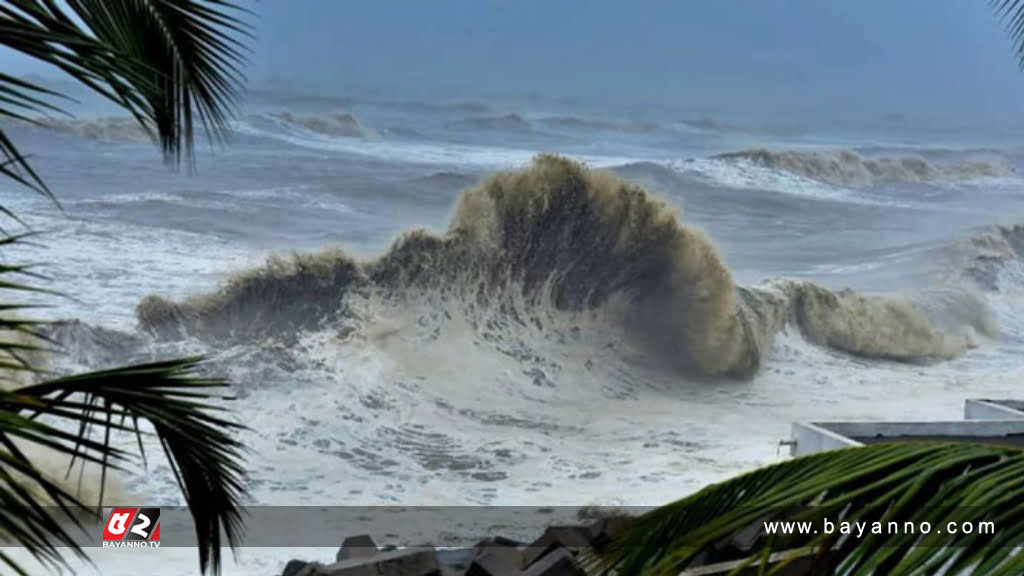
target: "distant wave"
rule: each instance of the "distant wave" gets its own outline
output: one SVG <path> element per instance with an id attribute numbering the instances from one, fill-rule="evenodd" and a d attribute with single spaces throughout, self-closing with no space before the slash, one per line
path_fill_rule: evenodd
<path id="1" fill-rule="evenodd" d="M 771 150 L 760 148 L 715 155 L 712 159 L 733 163 L 738 162 L 787 172 L 816 181 L 836 186 L 855 188 L 864 188 L 887 183 L 954 183 L 986 178 L 1000 178 L 1013 176 L 1013 170 L 1003 159 L 994 157 L 959 160 L 936 164 L 918 155 L 884 156 L 865 156 L 853 150 L 815 151 Z"/>
<path id="2" fill-rule="evenodd" d="M 107 142 L 124 142 L 147 141 L 150 137 L 146 130 L 133 118 L 123 117 L 100 117 L 102 118 L 79 119 L 47 118 L 34 119 L 34 125 L 41 128 L 82 138 Z M 258 115 L 256 118 L 271 122 L 279 127 L 292 130 L 297 129 L 324 136 L 351 138 L 365 138 L 375 136 L 375 132 L 360 123 L 353 115 L 345 113 L 333 113 L 318 115 L 301 115 L 286 111 Z"/>
<path id="3" fill-rule="evenodd" d="M 616 173 L 628 179 L 647 178 L 658 180 L 664 179 L 675 180 L 680 176 L 680 171 L 673 168 L 669 165 L 662 163 L 650 161 L 634 161 L 612 167 Z"/>
<path id="4" fill-rule="evenodd" d="M 270 261 L 267 265 L 236 276 L 217 292 L 176 303 L 153 295 L 140 302 L 137 313 L 142 328 L 161 338 L 175 339 L 189 334 L 211 342 L 279 339 L 314 330 L 336 330 L 340 338 L 379 338 L 404 328 L 386 328 L 375 318 L 377 308 L 360 304 L 370 299 L 397 311 L 427 310 L 404 325 L 430 339 L 452 323 L 474 330 L 478 345 L 492 345 L 516 358 L 532 358 L 530 345 L 536 337 L 547 338 L 547 348 L 582 334 L 610 334 L 607 345 L 593 349 L 610 355 L 621 349 L 642 351 L 651 366 L 663 365 L 689 374 L 749 378 L 757 372 L 769 354 L 774 334 L 790 325 L 811 342 L 861 356 L 912 362 L 950 358 L 977 344 L 970 336 L 935 324 L 926 310 L 903 298 L 832 291 L 803 281 L 781 280 L 753 288 L 738 287 L 712 242 L 700 231 L 684 226 L 675 210 L 608 172 L 589 170 L 568 159 L 542 155 L 526 170 L 500 173 L 462 195 L 448 230 L 443 236 L 416 230 L 404 235 L 382 257 L 362 263 L 337 250 Z M 425 301 L 430 304 L 418 309 L 410 303 Z"/>
<path id="5" fill-rule="evenodd" d="M 483 114 L 491 111 L 491 105 L 483 102 L 467 101 L 439 101 L 401 100 L 368 100 L 375 104 L 398 108 L 412 111 L 427 112 L 458 112 L 476 114 Z"/>
<path id="6" fill-rule="evenodd" d="M 505 115 L 472 117 L 458 121 L 455 125 L 481 130 L 512 131 L 528 131 L 534 128 L 535 124 L 547 127 L 581 131 L 600 131 L 630 133 L 643 133 L 658 130 L 658 125 L 651 123 L 638 123 L 620 122 L 604 119 L 567 115 L 560 115 L 537 118 L 533 121 L 515 113 L 503 114 Z"/>
<path id="7" fill-rule="evenodd" d="M 540 119 L 539 122 L 556 127 L 578 130 L 610 131 L 628 133 L 642 133 L 655 131 L 660 127 L 656 124 L 650 123 L 635 123 L 617 122 L 608 120 L 575 116 L 551 116 Z"/>
<path id="8" fill-rule="evenodd" d="M 103 118 L 83 119 L 43 118 L 35 119 L 36 125 L 50 131 L 73 135 L 77 137 L 106 142 L 125 142 L 148 141 L 150 137 L 146 130 L 134 118 L 122 117 L 101 117 Z"/>
<path id="9" fill-rule="evenodd" d="M 427 184 L 441 188 L 454 189 L 460 189 L 473 184 L 479 180 L 478 176 L 472 174 L 454 171 L 439 171 L 426 176 L 414 179 L 418 183 Z"/>
<path id="10" fill-rule="evenodd" d="M 375 135 L 372 131 L 361 125 L 353 115 L 346 113 L 336 113 L 317 115 L 299 115 L 286 111 L 267 114 L 267 117 L 288 126 L 301 128 L 317 134 L 335 137 L 358 138 L 365 138 Z"/>
<path id="11" fill-rule="evenodd" d="M 388 127 L 379 129 L 379 131 L 382 136 L 418 140 L 423 140 L 428 138 L 425 134 L 415 129 L 404 127 Z"/>
<path id="12" fill-rule="evenodd" d="M 679 124 L 696 130 L 712 132 L 729 132 L 738 131 L 737 127 L 731 124 L 714 120 L 710 118 L 699 118 L 701 119 L 685 120 L 679 121 Z"/>
<path id="13" fill-rule="evenodd" d="M 477 130 L 521 131 L 526 131 L 532 128 L 531 123 L 520 115 L 513 113 L 497 116 L 488 116 L 474 117 L 462 120 L 456 123 L 456 125 Z"/>
<path id="14" fill-rule="evenodd" d="M 247 100 L 278 106 L 315 106 L 323 108 L 339 108 L 350 107 L 356 102 L 352 97 L 337 95 L 290 91 L 288 90 L 280 91 L 268 89 L 248 88 L 246 92 Z"/>

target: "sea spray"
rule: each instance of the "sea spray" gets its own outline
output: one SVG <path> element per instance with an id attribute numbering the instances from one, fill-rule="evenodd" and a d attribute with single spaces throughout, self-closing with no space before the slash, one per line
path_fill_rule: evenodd
<path id="1" fill-rule="evenodd" d="M 398 309 L 432 298 L 441 320 L 457 315 L 476 330 L 517 325 L 542 330 L 583 325 L 575 320 L 586 317 L 591 327 L 595 321 L 656 361 L 686 374 L 746 378 L 756 375 L 771 347 L 772 336 L 788 323 L 812 342 L 858 355 L 904 361 L 950 358 L 973 345 L 970 339 L 948 333 L 932 322 L 926 311 L 901 298 L 834 292 L 805 282 L 781 281 L 749 289 L 737 287 L 712 242 L 700 231 L 683 225 L 678 211 L 608 172 L 590 170 L 563 157 L 539 156 L 528 169 L 499 173 L 462 195 L 447 232 L 441 235 L 416 230 L 401 236 L 384 256 L 362 263 L 337 250 L 272 260 L 267 265 L 231 278 L 218 292 L 177 303 L 153 295 L 140 302 L 137 312 L 142 328 L 165 339 L 188 335 L 208 340 L 248 341 L 261 338 L 284 339 L 303 331 L 327 328 L 350 331 L 356 303 L 368 295 Z"/>

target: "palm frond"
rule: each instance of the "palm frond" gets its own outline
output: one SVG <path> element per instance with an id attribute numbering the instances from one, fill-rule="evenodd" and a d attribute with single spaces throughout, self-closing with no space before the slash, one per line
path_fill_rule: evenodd
<path id="1" fill-rule="evenodd" d="M 1018 61 L 1018 66 L 1024 69 L 1024 0 L 989 0 L 989 4 L 994 10 L 997 16 L 1002 22 L 1013 44 L 1014 51 Z"/>
<path id="2" fill-rule="evenodd" d="M 56 515 L 39 503 L 43 497 L 69 518 L 86 510 L 85 504 L 42 473 L 17 443 L 40 446 L 78 461 L 99 465 L 101 502 L 108 469 L 116 469 L 134 454 L 111 446 L 111 433 L 134 433 L 144 462 L 141 421 L 147 422 L 162 447 L 193 516 L 200 547 L 200 569 L 219 572 L 222 533 L 233 548 L 242 527 L 238 504 L 244 492 L 241 447 L 231 434 L 240 426 L 218 416 L 213 394 L 226 382 L 194 376 L 197 359 L 184 359 L 66 377 L 12 389 L 6 381 L 0 388 L 0 538 L 26 545 L 36 558 L 55 567 L 65 561 L 57 547 L 70 547 L 77 555 L 85 557 Z M 54 67 L 127 111 L 157 140 L 167 162 L 194 164 L 194 131 L 202 126 L 213 143 L 224 140 L 238 98 L 244 52 L 240 41 L 249 34 L 243 10 L 223 0 L 0 0 L 0 45 Z M 29 374 L 34 381 L 48 375 L 30 355 L 49 350 L 43 323 L 17 317 L 27 305 L 1 304 L 0 315 L 0 374 L 16 383 L 18 374 Z M 29 81 L 0 73 L 0 119 L 32 123 L 39 114 L 61 113 L 59 93 Z M 38 174 L 0 126 L 0 174 L 56 200 Z M 0 289 L 18 293 L 43 292 L 23 279 L 37 277 L 31 267 L 0 264 Z M 18 243 L 21 236 L 0 236 L 0 247 Z M 10 557 L 0 554 L 0 562 L 23 574 Z M 2 206 L 0 212 L 20 223 L 17 216 Z"/>
<path id="3" fill-rule="evenodd" d="M 60 378 L 0 393 L 0 540 L 12 540 L 28 547 L 39 560 L 54 566 L 63 561 L 53 547 L 65 545 L 81 555 L 81 550 L 60 522 L 88 510 L 87 506 L 36 469 L 14 441 L 38 445 L 69 457 L 95 463 L 104 471 L 120 467 L 131 458 L 145 454 L 120 450 L 111 444 L 111 433 L 126 432 L 135 434 L 141 449 L 143 436 L 150 433 L 139 428 L 139 421 L 147 421 L 164 451 L 193 516 L 199 545 L 201 570 L 221 571 L 222 533 L 234 548 L 242 529 L 240 503 L 245 491 L 241 445 L 231 434 L 243 427 L 218 415 L 221 409 L 211 403 L 217 391 L 227 385 L 224 380 L 196 377 L 197 358 L 132 366 Z M 64 513 L 57 515 L 37 502 L 39 489 Z"/>
<path id="4" fill-rule="evenodd" d="M 6 0 L 0 3 L 0 44 L 51 65 L 127 110 L 157 139 L 167 160 L 179 163 L 183 156 L 191 163 L 194 158 L 195 115 L 212 141 L 222 141 L 228 132 L 228 123 L 239 98 L 245 50 L 241 40 L 249 36 L 249 25 L 240 17 L 248 13 L 230 3 L 219 0 Z M 29 114 L 60 111 L 52 99 L 60 94 L 27 81 L 0 73 L 0 117 L 28 120 Z M 0 173 L 52 197 L 42 180 L 7 136 L 0 129 Z"/>
<path id="5" fill-rule="evenodd" d="M 710 487 L 638 518 L 607 554 L 596 561 L 601 568 L 623 574 L 673 575 L 707 560 L 746 560 L 771 574 L 784 568 L 784 563 L 769 565 L 766 552 L 799 551 L 813 562 L 813 574 L 872 574 L 927 575 L 942 572 L 952 574 L 1016 575 L 1024 572 L 1024 556 L 1010 553 L 1024 541 L 1024 451 L 1012 448 L 960 443 L 884 443 L 870 446 L 820 453 L 769 466 Z M 833 534 L 769 534 L 764 522 L 809 522 L 818 529 L 825 522 L 864 522 L 866 526 L 893 522 L 942 527 L 951 522 L 994 522 L 995 534 L 906 531 L 856 537 Z M 741 533 L 756 533 L 753 545 L 746 550 L 724 545 Z"/>
<path id="6" fill-rule="evenodd" d="M 44 331 L 49 322 L 24 317 L 21 313 L 43 307 L 44 305 L 18 302 L 20 298 L 30 294 L 43 295 L 55 295 L 53 291 L 35 285 L 32 281 L 45 280 L 46 277 L 36 272 L 34 266 L 21 264 L 11 264 L 0 262 L 0 293 L 6 296 L 0 304 L 0 389 L 7 388 L 46 373 L 41 357 L 51 351 L 51 341 Z M 0 235 L 0 248 L 23 244 L 32 233 L 13 235 Z"/>

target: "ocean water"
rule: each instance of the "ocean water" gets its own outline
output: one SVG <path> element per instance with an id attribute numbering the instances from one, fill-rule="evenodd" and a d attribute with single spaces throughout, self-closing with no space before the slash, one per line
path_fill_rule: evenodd
<path id="1" fill-rule="evenodd" d="M 1024 376 L 1024 267 L 1023 148 L 1010 138 L 934 133 L 906 126 L 848 134 L 812 129 L 783 133 L 710 122 L 661 121 L 468 103 L 307 101 L 264 95 L 238 119 L 230 146 L 200 154 L 195 176 L 166 170 L 150 142 L 123 119 L 99 118 L 8 128 L 60 199 L 62 207 L 1 181 L 0 197 L 42 236 L 5 254 L 9 260 L 45 262 L 50 286 L 75 298 L 48 298 L 45 317 L 80 321 L 59 334 L 68 354 L 54 360 L 60 370 L 91 369 L 128 361 L 202 352 L 234 385 L 233 415 L 245 424 L 252 505 L 527 506 L 656 505 L 779 458 L 778 445 L 795 419 L 959 418 L 964 397 L 1014 397 Z M 77 568 L 82 573 L 131 574 L 143 552 L 160 574 L 195 574 L 193 550 L 92 550 L 96 566 Z M 147 505 L 176 505 L 181 500 L 165 462 L 119 475 L 117 495 Z M 227 573 L 273 572 L 298 551 L 248 549 Z M 533 159 L 539 153 L 559 154 L 580 163 Z M 332 559 L 333 550 L 309 550 L 308 558 Z"/>

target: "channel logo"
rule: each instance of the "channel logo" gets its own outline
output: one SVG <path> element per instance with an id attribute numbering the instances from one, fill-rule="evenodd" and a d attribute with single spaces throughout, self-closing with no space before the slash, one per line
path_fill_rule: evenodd
<path id="1" fill-rule="evenodd" d="M 154 548 L 160 546 L 160 508 L 149 507 L 139 508 L 113 508 L 104 526 L 102 547 L 137 548 Z"/>

